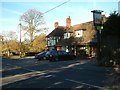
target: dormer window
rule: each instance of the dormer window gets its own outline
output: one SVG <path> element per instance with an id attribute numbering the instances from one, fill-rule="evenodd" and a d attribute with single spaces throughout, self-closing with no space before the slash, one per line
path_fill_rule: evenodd
<path id="1" fill-rule="evenodd" d="M 83 35 L 83 30 L 76 30 L 75 33 L 75 37 L 82 37 Z"/>

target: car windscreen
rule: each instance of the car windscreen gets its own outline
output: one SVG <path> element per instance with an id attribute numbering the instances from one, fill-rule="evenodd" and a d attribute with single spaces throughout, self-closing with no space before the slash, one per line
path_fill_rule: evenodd
<path id="1" fill-rule="evenodd" d="M 51 51 L 52 56 L 53 55 L 57 55 L 57 51 Z"/>
<path id="2" fill-rule="evenodd" d="M 57 55 L 57 51 L 52 50 L 54 51 L 49 51 L 45 54 L 48 55 Z"/>
<path id="3" fill-rule="evenodd" d="M 58 51 L 58 55 L 67 55 L 67 52 L 63 51 Z"/>
<path id="4" fill-rule="evenodd" d="M 47 52 L 42 52 L 37 55 L 43 55 Z"/>

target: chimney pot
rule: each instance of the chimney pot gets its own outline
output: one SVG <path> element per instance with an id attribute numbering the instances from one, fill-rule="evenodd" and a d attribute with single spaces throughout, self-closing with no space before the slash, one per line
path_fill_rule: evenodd
<path id="1" fill-rule="evenodd" d="M 55 21 L 54 26 L 56 29 L 59 25 L 59 23 L 57 22 L 56 23 Z"/>

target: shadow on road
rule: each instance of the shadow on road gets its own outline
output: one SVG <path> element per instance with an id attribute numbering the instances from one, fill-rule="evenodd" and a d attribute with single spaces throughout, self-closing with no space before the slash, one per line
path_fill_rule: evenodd
<path id="1" fill-rule="evenodd" d="M 34 66 L 34 70 L 32 70 L 28 69 L 29 72 L 25 72 L 18 75 L 17 73 L 14 75 L 8 78 L 9 77 L 5 77 L 3 80 L 3 82 L 5 82 L 4 80 L 6 80 L 7 83 L 9 80 L 13 80 L 14 81 L 4 84 L 3 87 L 4 88 L 41 88 L 45 89 L 52 88 L 70 88 L 73 90 L 77 88 L 84 88 L 88 90 L 89 90 L 92 88 L 94 88 L 94 90 L 100 90 L 105 88 L 106 89 L 111 90 L 116 89 L 114 90 L 119 90 L 120 83 L 120 79 L 119 75 L 116 75 L 113 68 L 106 67 L 102 67 L 98 66 L 97 65 L 95 60 L 90 61 L 78 60 L 75 61 L 71 60 L 73 61 L 69 61 L 53 62 L 47 62 L 47 63 L 36 68 Z M 41 69 L 44 68 L 43 70 Z M 14 70 L 13 71 L 14 73 Z"/>

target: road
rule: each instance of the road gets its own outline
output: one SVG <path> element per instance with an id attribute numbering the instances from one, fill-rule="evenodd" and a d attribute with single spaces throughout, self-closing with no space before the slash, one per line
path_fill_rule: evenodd
<path id="1" fill-rule="evenodd" d="M 99 67 L 97 70 L 97 66 L 93 67 L 88 67 L 90 62 L 92 61 L 88 60 L 77 60 L 59 61 L 54 62 L 44 61 L 38 61 L 33 58 L 25 58 L 21 59 L 2 59 L 2 71 L 1 69 L 2 75 L 2 86 L 3 90 L 5 88 L 41 88 L 45 90 L 47 89 L 54 88 L 68 88 L 72 90 L 74 90 L 78 88 L 83 88 L 89 90 L 113 90 L 113 88 L 115 88 L 119 90 L 118 87 L 120 85 L 118 80 L 119 78 L 115 76 L 114 77 L 114 73 L 107 69 L 102 68 L 104 67 Z"/>

